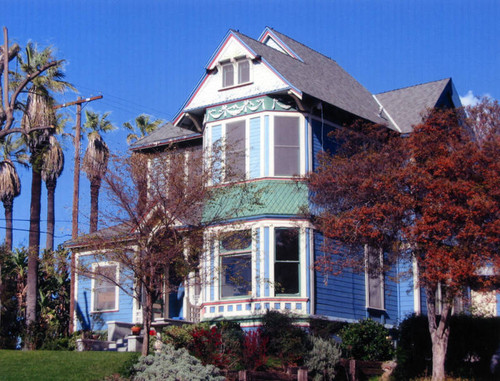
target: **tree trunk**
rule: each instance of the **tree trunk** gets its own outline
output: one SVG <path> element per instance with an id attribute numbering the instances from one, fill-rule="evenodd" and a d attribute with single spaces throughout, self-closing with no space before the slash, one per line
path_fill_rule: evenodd
<path id="1" fill-rule="evenodd" d="M 30 213 L 29 249 L 28 258 L 27 287 L 27 308 L 26 323 L 28 328 L 37 321 L 37 304 L 38 284 L 37 284 L 40 236 L 40 218 L 41 196 L 42 179 L 41 174 L 36 165 L 32 165 L 32 172 L 31 202 Z M 34 349 L 29 344 L 28 345 L 28 349 Z"/>
<path id="2" fill-rule="evenodd" d="M 442 292 L 443 298 L 441 311 L 436 311 L 436 303 L 435 290 L 428 288 L 426 289 L 429 329 L 432 345 L 432 381 L 445 381 L 445 362 L 449 336 L 450 331 L 449 320 L 451 312 L 451 305 L 446 301 L 447 299 L 446 292 Z M 437 321 L 437 315 L 440 315 L 439 324 Z"/>
<path id="3" fill-rule="evenodd" d="M 96 180 L 92 180 L 90 186 L 91 200 L 90 223 L 90 233 L 96 232 L 98 225 L 98 205 L 99 191 L 101 184 L 101 180 L 100 179 Z"/>
<path id="4" fill-rule="evenodd" d="M 5 244 L 6 248 L 10 251 L 12 251 L 13 241 L 13 232 L 12 230 L 13 226 L 12 222 L 13 216 L 12 212 L 13 210 L 13 199 L 9 200 L 7 200 L 3 203 L 5 211 L 6 231 L 5 240 Z"/>
<path id="5" fill-rule="evenodd" d="M 46 182 L 47 194 L 47 225 L 46 248 L 48 250 L 54 250 L 54 241 L 55 219 L 55 207 L 54 202 L 55 196 L 56 180 L 50 180 Z"/>
<path id="6" fill-rule="evenodd" d="M 148 290 L 145 294 L 146 300 L 142 307 L 143 319 L 143 344 L 141 354 L 143 356 L 147 356 L 149 352 L 149 334 L 151 327 L 152 314 L 153 306 L 153 298 L 152 294 Z"/>

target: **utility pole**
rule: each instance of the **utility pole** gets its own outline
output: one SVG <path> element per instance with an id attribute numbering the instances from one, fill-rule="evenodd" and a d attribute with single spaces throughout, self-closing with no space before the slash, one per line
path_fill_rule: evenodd
<path id="1" fill-rule="evenodd" d="M 74 168 L 73 191 L 72 220 L 72 240 L 78 239 L 78 225 L 79 203 L 80 163 L 80 151 L 81 129 L 81 118 L 82 104 L 103 98 L 103 95 L 82 99 L 84 98 L 78 97 L 76 101 L 54 106 L 54 109 L 57 109 L 73 105 L 77 105 L 76 121 L 74 143 L 75 148 L 74 157 Z M 71 269 L 70 292 L 70 316 L 69 329 L 70 333 L 74 333 L 74 315 L 75 307 L 74 303 L 75 281 L 75 271 L 76 263 L 74 253 L 71 254 Z"/>

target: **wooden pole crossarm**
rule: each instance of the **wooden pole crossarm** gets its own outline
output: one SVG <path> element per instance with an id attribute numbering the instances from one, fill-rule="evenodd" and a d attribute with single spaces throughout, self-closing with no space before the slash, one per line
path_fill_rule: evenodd
<path id="1" fill-rule="evenodd" d="M 56 105 L 52 108 L 57 109 L 70 106 L 72 105 L 76 105 L 88 102 L 95 100 L 102 99 L 103 97 L 103 95 L 99 95 L 99 96 L 90 97 L 82 99 L 78 99 L 78 100 L 67 103 Z"/>

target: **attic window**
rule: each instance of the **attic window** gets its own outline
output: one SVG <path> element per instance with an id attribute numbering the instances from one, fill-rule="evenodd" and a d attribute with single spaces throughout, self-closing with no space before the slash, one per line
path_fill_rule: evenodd
<path id="1" fill-rule="evenodd" d="M 250 60 L 246 59 L 235 61 L 222 64 L 222 87 L 226 88 L 247 83 L 250 82 Z"/>

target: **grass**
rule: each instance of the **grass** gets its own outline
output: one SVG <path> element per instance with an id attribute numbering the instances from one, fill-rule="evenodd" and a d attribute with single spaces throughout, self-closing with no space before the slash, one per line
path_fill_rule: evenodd
<path id="1" fill-rule="evenodd" d="M 139 355 L 138 353 L 98 352 L 48 351 L 24 351 L 0 350 L 0 380 L 18 381 L 23 380 L 57 381 L 88 380 L 100 380 L 115 374 L 119 374 L 126 375 L 131 366 L 136 362 Z"/>

